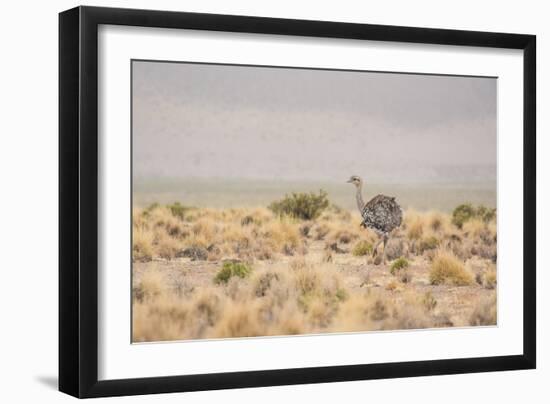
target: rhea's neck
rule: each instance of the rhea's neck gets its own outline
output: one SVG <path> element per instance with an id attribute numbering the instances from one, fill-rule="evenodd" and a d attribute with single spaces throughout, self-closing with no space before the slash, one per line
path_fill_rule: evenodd
<path id="1" fill-rule="evenodd" d="M 362 184 L 361 184 L 356 187 L 356 198 L 357 206 L 360 212 L 362 212 L 365 206 L 362 195 Z"/>

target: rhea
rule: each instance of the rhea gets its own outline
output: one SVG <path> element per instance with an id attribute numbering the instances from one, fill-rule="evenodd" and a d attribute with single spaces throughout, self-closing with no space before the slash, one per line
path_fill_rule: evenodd
<path id="1" fill-rule="evenodd" d="M 353 175 L 347 182 L 356 186 L 356 203 L 362 218 L 361 227 L 372 229 L 380 237 L 373 249 L 373 257 L 377 256 L 377 250 L 381 242 L 383 242 L 382 262 L 385 263 L 386 259 L 385 253 L 386 245 L 391 236 L 393 231 L 401 226 L 403 213 L 401 208 L 395 200 L 395 197 L 391 197 L 383 195 L 377 195 L 366 203 L 364 203 L 362 192 L 363 182 L 360 177 Z"/>

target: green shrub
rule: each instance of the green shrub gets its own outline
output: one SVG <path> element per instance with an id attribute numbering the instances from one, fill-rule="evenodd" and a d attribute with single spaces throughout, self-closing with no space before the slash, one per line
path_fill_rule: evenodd
<path id="1" fill-rule="evenodd" d="M 340 288 L 336 290 L 336 295 L 335 295 L 338 301 L 345 301 L 348 297 L 348 293 L 345 289 L 341 288 Z"/>
<path id="2" fill-rule="evenodd" d="M 253 223 L 254 223 L 254 217 L 250 215 L 245 215 L 241 220 L 241 226 L 247 226 Z"/>
<path id="3" fill-rule="evenodd" d="M 333 203 L 329 205 L 329 212 L 336 213 L 334 214 L 339 214 L 347 212 L 344 209 L 337 205 Z"/>
<path id="4" fill-rule="evenodd" d="M 159 203 L 155 202 L 153 203 L 151 203 L 146 209 L 147 211 L 151 211 L 156 209 L 160 207 Z"/>
<path id="5" fill-rule="evenodd" d="M 496 208 L 489 208 L 483 205 L 479 205 L 476 209 L 472 204 L 466 203 L 468 204 L 461 204 L 455 208 L 452 214 L 452 223 L 461 229 L 464 223 L 474 218 L 478 218 L 482 220 L 486 223 L 492 221 L 496 216 Z"/>
<path id="6" fill-rule="evenodd" d="M 364 241 L 359 241 L 354 247 L 352 251 L 352 255 L 357 256 L 364 256 L 372 253 L 373 252 L 373 248 L 372 244 L 368 243 L 369 242 L 362 240 Z"/>
<path id="7" fill-rule="evenodd" d="M 286 195 L 283 199 L 271 203 L 268 207 L 271 210 L 278 216 L 287 216 L 298 219 L 307 220 L 311 220 L 317 218 L 329 205 L 326 191 L 320 190 L 318 194 L 312 193 L 293 193 L 290 195 Z"/>
<path id="8" fill-rule="evenodd" d="M 408 268 L 409 264 L 409 263 L 404 257 L 400 257 L 391 264 L 390 271 L 392 275 L 396 273 L 395 272 L 400 270 L 403 269 Z"/>
<path id="9" fill-rule="evenodd" d="M 418 248 L 420 252 L 421 253 L 422 253 L 427 250 L 431 250 L 436 249 L 439 245 L 439 240 L 434 236 L 430 236 L 422 239 L 419 244 Z"/>
<path id="10" fill-rule="evenodd" d="M 244 263 L 238 262 L 224 262 L 222 267 L 215 276 L 214 281 L 217 284 L 226 284 L 230 278 L 236 276 L 240 278 L 244 278 L 250 275 L 251 271 L 252 271 L 251 267 Z"/>
<path id="11" fill-rule="evenodd" d="M 493 220 L 496 216 L 496 209 L 494 208 L 489 208 L 483 205 L 479 205 L 476 211 L 476 216 L 483 220 L 486 224 L 487 223 Z"/>
<path id="12" fill-rule="evenodd" d="M 157 202 L 150 204 L 148 207 L 143 210 L 142 214 L 144 217 L 148 217 L 152 211 L 156 209 L 160 206 Z"/>
<path id="13" fill-rule="evenodd" d="M 458 227 L 458 228 L 462 228 L 463 224 L 471 219 L 475 216 L 475 210 L 472 205 L 468 203 L 469 204 L 462 204 L 458 206 L 453 210 L 452 217 L 452 223 Z"/>
<path id="14" fill-rule="evenodd" d="M 170 209 L 172 215 L 181 219 L 183 219 L 186 212 L 192 209 L 193 208 L 180 204 L 179 202 L 175 202 L 175 203 L 166 206 Z"/>

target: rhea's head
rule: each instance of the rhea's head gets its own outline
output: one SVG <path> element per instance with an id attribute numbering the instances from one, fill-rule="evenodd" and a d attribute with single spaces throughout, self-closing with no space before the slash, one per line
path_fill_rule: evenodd
<path id="1" fill-rule="evenodd" d="M 357 188 L 358 187 L 362 185 L 362 179 L 358 176 L 352 175 L 347 182 L 350 183 L 354 184 Z"/>

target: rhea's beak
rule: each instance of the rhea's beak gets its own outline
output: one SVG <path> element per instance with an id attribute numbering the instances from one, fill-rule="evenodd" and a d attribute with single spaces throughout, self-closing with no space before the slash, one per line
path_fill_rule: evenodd
<path id="1" fill-rule="evenodd" d="M 349 179 L 345 182 L 347 183 L 351 183 L 354 181 L 351 179 Z"/>

